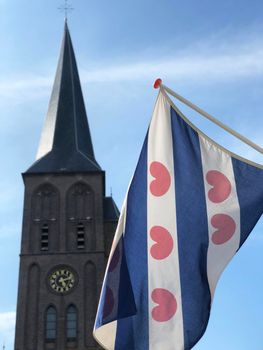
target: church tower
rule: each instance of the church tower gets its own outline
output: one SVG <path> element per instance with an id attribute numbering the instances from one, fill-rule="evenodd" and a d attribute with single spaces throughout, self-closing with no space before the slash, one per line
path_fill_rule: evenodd
<path id="1" fill-rule="evenodd" d="M 75 57 L 68 27 L 65 22 L 63 41 L 50 103 L 37 154 L 37 160 L 23 175 L 25 190 L 18 293 L 15 350 L 39 350 L 54 349 L 58 350 L 75 349 L 82 350 L 99 348 L 93 339 L 92 332 L 101 285 L 112 239 L 117 223 L 119 212 L 112 197 L 105 197 L 105 173 L 101 168 L 95 158 Z"/>

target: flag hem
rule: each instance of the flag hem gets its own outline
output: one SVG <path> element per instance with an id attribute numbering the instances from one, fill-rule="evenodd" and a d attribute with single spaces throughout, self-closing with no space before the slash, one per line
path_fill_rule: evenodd
<path id="1" fill-rule="evenodd" d="M 163 87 L 159 88 L 169 103 L 175 110 L 186 123 L 195 130 L 198 134 L 202 136 L 208 141 L 214 145 L 221 150 L 225 152 L 231 156 L 250 165 L 254 166 L 260 169 L 263 169 L 263 165 L 260 164 L 252 161 L 237 154 L 225 148 L 213 140 L 208 136 L 192 123 L 174 103 L 170 98 Z"/>

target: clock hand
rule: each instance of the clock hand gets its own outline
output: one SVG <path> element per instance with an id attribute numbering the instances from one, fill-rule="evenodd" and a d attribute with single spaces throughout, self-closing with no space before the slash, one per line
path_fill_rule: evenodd
<path id="1" fill-rule="evenodd" d="M 66 277 L 68 278 L 62 278 L 64 282 L 65 281 L 71 280 L 71 277 Z"/>
<path id="2" fill-rule="evenodd" d="M 67 287 L 66 286 L 65 280 L 61 277 L 59 280 L 59 283 L 61 283 L 63 287 Z"/>
<path id="3" fill-rule="evenodd" d="M 60 277 L 59 282 L 60 283 L 61 283 L 63 287 L 67 287 L 67 283 L 64 282 L 67 281 L 71 280 L 71 277 L 67 277 L 67 278 Z"/>

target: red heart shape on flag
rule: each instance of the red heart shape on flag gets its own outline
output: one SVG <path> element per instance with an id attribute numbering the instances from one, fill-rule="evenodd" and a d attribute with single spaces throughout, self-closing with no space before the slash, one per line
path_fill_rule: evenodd
<path id="1" fill-rule="evenodd" d="M 103 317 L 106 318 L 112 313 L 114 306 L 115 300 L 114 302 L 114 297 L 113 292 L 110 287 L 106 287 L 106 291 L 105 302 L 103 310 Z"/>
<path id="2" fill-rule="evenodd" d="M 217 245 L 223 244 L 230 240 L 234 234 L 236 229 L 236 224 L 233 218 L 228 215 L 224 214 L 217 214 L 212 217 L 211 222 L 211 223 L 213 227 L 219 229 L 213 233 L 212 238 L 212 242 Z"/>
<path id="3" fill-rule="evenodd" d="M 227 199 L 229 196 L 231 192 L 231 183 L 229 180 L 223 173 L 216 170 L 212 170 L 207 172 L 206 177 L 207 182 L 214 187 L 209 190 L 208 195 L 209 199 L 214 203 L 220 203 Z"/>
<path id="4" fill-rule="evenodd" d="M 120 252 L 118 246 L 116 246 L 114 253 L 112 257 L 112 259 L 109 266 L 109 272 L 110 272 L 114 271 L 118 264 L 120 259 Z"/>
<path id="5" fill-rule="evenodd" d="M 155 226 L 150 229 L 150 235 L 153 241 L 157 242 L 151 247 L 150 252 L 152 257 L 158 260 L 161 260 L 167 258 L 171 253 L 173 249 L 173 239 L 171 235 L 168 230 L 161 226 Z"/>
<path id="6" fill-rule="evenodd" d="M 171 178 L 170 174 L 168 170 L 162 163 L 155 161 L 151 163 L 150 168 L 150 173 L 155 179 L 150 184 L 150 189 L 151 193 L 155 196 L 162 196 L 169 190 L 171 183 Z"/>
<path id="7" fill-rule="evenodd" d="M 169 291 L 165 289 L 159 288 L 152 290 L 151 296 L 152 300 L 152 301 L 159 305 L 152 309 L 152 316 L 155 321 L 161 322 L 165 322 L 171 319 L 175 314 L 177 310 L 177 302 L 175 296 Z"/>

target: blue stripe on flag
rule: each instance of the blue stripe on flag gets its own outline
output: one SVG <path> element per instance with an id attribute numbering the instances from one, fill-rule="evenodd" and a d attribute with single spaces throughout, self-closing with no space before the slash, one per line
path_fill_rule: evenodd
<path id="1" fill-rule="evenodd" d="M 115 346 L 115 350 L 144 350 L 149 348 L 149 343 L 148 336 L 149 332 L 148 325 L 148 277 L 147 254 L 147 147 L 148 137 L 146 137 L 132 182 L 129 191 L 127 201 L 127 208 L 126 225 L 124 237 L 124 250 L 134 295 L 137 311 L 135 316 L 124 319 L 118 320 Z M 126 293 L 125 288 L 120 291 L 125 298 Z"/>
<path id="2" fill-rule="evenodd" d="M 118 319 L 128 317 L 136 314 L 136 308 L 133 294 L 133 290 L 131 285 L 130 276 L 127 265 L 123 241 L 123 235 L 119 241 L 109 267 L 108 273 L 105 281 L 103 289 L 101 298 L 101 302 L 99 306 L 99 310 L 95 328 L 97 328 Z M 119 257 L 120 263 L 115 265 L 116 260 L 114 259 L 116 252 Z M 112 265 L 113 269 L 110 269 Z"/>
<path id="3" fill-rule="evenodd" d="M 251 165 L 250 165 L 232 157 L 232 161 L 236 184 L 236 188 L 240 207 L 241 234 L 240 241 L 240 248 L 244 242 L 247 238 L 250 233 L 261 216 L 263 212 L 263 170 Z"/>
<path id="4" fill-rule="evenodd" d="M 125 248 L 123 240 L 123 235 L 120 241 L 120 245 L 122 246 L 122 258 L 120 272 L 120 280 L 118 298 L 118 314 L 117 318 L 119 319 L 124 318 L 128 316 L 135 315 L 137 311 L 133 293 L 133 289 L 131 285 L 130 274 L 127 265 Z"/>
<path id="5" fill-rule="evenodd" d="M 210 312 L 211 298 L 207 275 L 208 226 L 202 168 L 200 147 L 198 135 L 171 107 L 174 159 L 177 226 L 178 244 L 181 285 L 182 305 L 184 329 L 185 350 L 191 349 L 202 336 L 206 328 Z"/>

